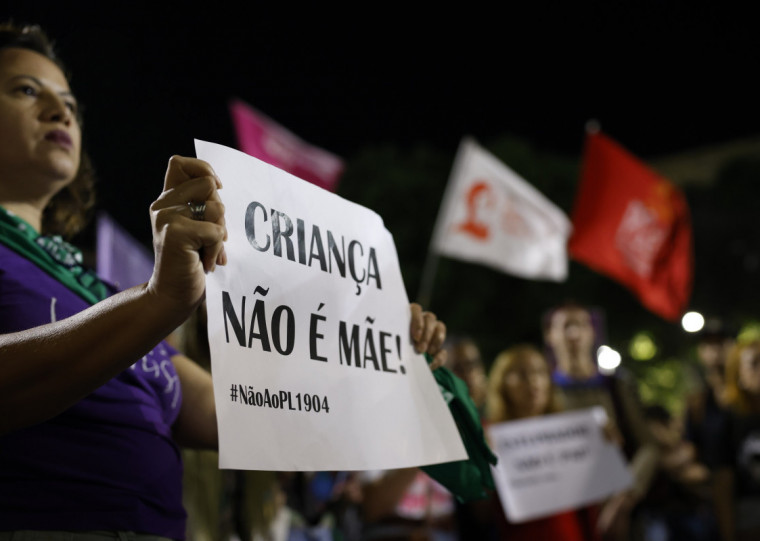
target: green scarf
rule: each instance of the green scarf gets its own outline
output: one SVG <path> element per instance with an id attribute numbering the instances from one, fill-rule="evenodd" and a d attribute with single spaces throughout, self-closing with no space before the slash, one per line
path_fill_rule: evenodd
<path id="1" fill-rule="evenodd" d="M 109 297 L 109 290 L 105 283 L 101 281 L 93 271 L 83 266 L 81 251 L 58 236 L 42 236 L 27 222 L 0 206 L 0 242 L 35 264 L 54 278 L 88 302 L 94 304 Z"/>
<path id="2" fill-rule="evenodd" d="M 470 500 L 486 498 L 494 487 L 490 466 L 497 464 L 497 458 L 486 443 L 483 429 L 477 409 L 469 395 L 467 385 L 449 370 L 443 367 L 433 370 L 434 377 L 454 419 L 468 454 L 467 460 L 424 466 L 421 469 L 449 490 L 460 501 L 465 502 Z M 430 357 L 426 354 L 429 362 Z"/>

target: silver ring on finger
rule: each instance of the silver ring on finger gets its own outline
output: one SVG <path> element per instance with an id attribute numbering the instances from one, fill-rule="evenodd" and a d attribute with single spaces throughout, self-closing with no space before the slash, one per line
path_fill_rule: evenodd
<path id="1" fill-rule="evenodd" d="M 187 203 L 187 205 L 191 214 L 191 219 L 198 221 L 205 221 L 206 202 L 195 202 L 191 201 Z"/>

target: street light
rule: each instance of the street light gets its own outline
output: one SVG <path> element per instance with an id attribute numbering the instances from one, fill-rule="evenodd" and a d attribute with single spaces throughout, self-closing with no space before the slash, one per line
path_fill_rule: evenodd
<path id="1" fill-rule="evenodd" d="M 597 363 L 602 374 L 612 374 L 621 363 L 621 355 L 615 350 L 605 345 L 601 345 L 597 351 Z"/>
<path id="2" fill-rule="evenodd" d="M 704 318 L 700 313 L 692 311 L 693 312 L 687 312 L 682 318 L 681 323 L 684 330 L 688 332 L 693 333 L 700 331 L 704 326 L 705 322 Z"/>

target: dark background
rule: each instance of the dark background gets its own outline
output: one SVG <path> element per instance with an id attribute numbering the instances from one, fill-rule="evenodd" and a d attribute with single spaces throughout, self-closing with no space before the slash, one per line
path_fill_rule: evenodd
<path id="1" fill-rule="evenodd" d="M 42 25 L 55 40 L 73 75 L 71 85 L 85 108 L 85 142 L 98 170 L 100 205 L 146 245 L 151 242 L 147 206 L 159 194 L 168 157 L 173 154 L 193 155 L 193 137 L 236 146 L 226 107 L 229 97 L 240 97 L 306 140 L 342 156 L 348 165 L 338 193 L 377 210 L 395 236 L 410 297 L 415 297 L 431 227 L 457 146 L 463 134 L 473 135 L 567 211 L 571 209 L 586 120 L 598 118 L 603 130 L 644 160 L 760 134 L 755 75 L 759 63 L 756 18 L 729 7 L 668 2 L 638 3 L 635 8 L 608 2 L 506 3 L 496 8 L 464 3 L 451 10 L 435 4 L 424 10 L 408 4 L 352 4 L 340 9 L 295 6 L 234 8 L 214 1 L 192 10 L 187 4 L 112 3 L 108 4 L 32 2 L 11 2 L 2 16 Z M 682 355 L 689 341 L 677 327 L 645 311 L 626 290 L 574 263 L 566 285 L 524 281 L 465 263 L 442 261 L 432 307 L 448 321 L 454 332 L 473 334 L 482 342 L 487 358 L 517 339 L 539 340 L 538 318 L 547 307 L 568 297 L 602 306 L 608 314 L 610 340 L 622 349 L 635 331 L 646 330 L 661 344 L 661 356 Z M 748 256 L 756 257 L 755 164 L 738 166 L 730 180 L 687 193 L 694 217 L 697 260 L 694 308 L 744 321 L 756 305 L 756 271 L 742 267 Z"/>
<path id="2" fill-rule="evenodd" d="M 17 22 L 39 22 L 58 43 L 60 52 L 73 74 L 72 86 L 85 106 L 86 138 L 109 197 L 121 192 L 112 186 L 129 187 L 129 195 L 150 199 L 158 188 L 168 154 L 193 152 L 192 138 L 235 144 L 225 104 L 230 97 L 239 96 L 297 134 L 348 159 L 368 145 L 390 141 L 402 147 L 423 141 L 452 153 L 464 133 L 483 140 L 506 133 L 517 134 L 545 150 L 576 155 L 581 149 L 584 122 L 596 117 L 604 130 L 638 155 L 647 158 L 758 133 L 759 112 L 753 75 L 760 63 L 755 19 L 731 8 L 662 2 L 627 8 L 603 2 L 508 3 L 495 10 L 465 4 L 452 11 L 433 6 L 423 13 L 390 5 L 336 10 L 294 7 L 227 7 L 224 2 L 210 2 L 195 10 L 187 4 L 142 3 L 34 2 L 11 2 L 6 14 Z"/>

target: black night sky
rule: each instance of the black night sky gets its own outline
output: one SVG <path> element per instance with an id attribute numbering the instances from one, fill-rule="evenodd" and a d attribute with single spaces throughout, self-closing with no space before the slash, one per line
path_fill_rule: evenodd
<path id="1" fill-rule="evenodd" d="M 232 9 L 223 2 L 210 2 L 191 10 L 188 4 L 12 2 L 1 18 L 40 23 L 57 42 L 61 55 L 73 73 L 72 86 L 85 108 L 85 141 L 99 173 L 101 205 L 146 242 L 149 231 L 146 208 L 159 192 L 166 161 L 172 153 L 193 155 L 193 137 L 235 146 L 226 106 L 229 97 L 240 97 L 305 139 L 348 159 L 366 145 L 391 142 L 402 147 L 424 142 L 453 153 L 461 137 L 467 133 L 483 141 L 509 132 L 544 150 L 576 155 L 581 151 L 585 121 L 596 117 L 604 130 L 640 157 L 651 158 L 703 145 L 726 142 L 760 133 L 760 117 L 752 74 L 758 67 L 758 38 L 750 16 L 711 4 L 707 7 L 668 2 L 627 7 L 598 2 L 546 3 L 536 6 L 506 4 L 499 9 L 462 4 L 455 10 L 435 6 L 425 10 L 383 4 L 341 9 L 258 6 Z"/>

